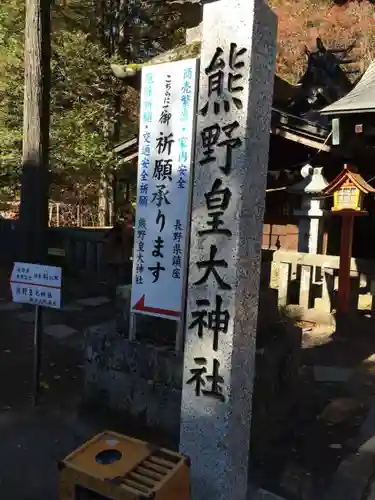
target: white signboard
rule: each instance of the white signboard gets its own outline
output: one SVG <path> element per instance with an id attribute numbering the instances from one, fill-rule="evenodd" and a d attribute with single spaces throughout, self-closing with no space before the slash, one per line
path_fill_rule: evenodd
<path id="1" fill-rule="evenodd" d="M 196 102 L 197 59 L 190 59 L 171 63 L 143 67 L 142 74 L 138 174 L 138 186 L 133 264 L 132 299 L 132 311 L 177 320 L 182 316 L 182 305 L 186 279 L 186 258 L 189 230 L 191 195 L 191 171 Z"/>
<path id="2" fill-rule="evenodd" d="M 16 262 L 14 264 L 10 279 L 13 302 L 20 303 L 26 303 L 57 309 L 61 307 L 61 297 L 62 275 L 61 268 L 52 266 L 47 266 L 36 264 L 20 263 Z"/>

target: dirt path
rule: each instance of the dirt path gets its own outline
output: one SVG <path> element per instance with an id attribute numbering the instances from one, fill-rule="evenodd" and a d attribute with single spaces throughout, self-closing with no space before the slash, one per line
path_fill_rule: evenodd
<path id="1" fill-rule="evenodd" d="M 277 444 L 271 452 L 275 469 L 272 486 L 273 490 L 291 499 L 302 499 L 313 500 L 322 498 L 333 474 L 342 460 L 355 451 L 353 447 L 360 428 L 366 417 L 375 395 L 375 336 L 357 331 L 350 337 L 344 340 L 333 338 L 330 330 L 321 326 L 303 336 L 300 378 L 300 404 L 292 418 L 294 419 L 294 430 L 292 434 Z"/>

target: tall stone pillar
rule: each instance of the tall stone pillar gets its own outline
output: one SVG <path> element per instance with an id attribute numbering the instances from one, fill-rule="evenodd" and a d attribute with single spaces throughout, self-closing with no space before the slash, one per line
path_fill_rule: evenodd
<path id="1" fill-rule="evenodd" d="M 201 61 L 192 214 L 191 238 L 182 401 L 180 450 L 191 458 L 192 500 L 246 500 L 248 493 L 249 452 L 258 304 L 262 234 L 276 47 L 276 17 L 263 0 L 218 0 L 204 3 L 203 14 Z"/>

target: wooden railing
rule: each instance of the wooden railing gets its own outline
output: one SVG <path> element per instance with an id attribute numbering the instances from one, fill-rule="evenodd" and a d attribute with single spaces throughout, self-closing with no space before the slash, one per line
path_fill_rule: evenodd
<path id="1" fill-rule="evenodd" d="M 85 274 L 97 279 L 105 272 L 103 255 L 104 239 L 105 234 L 109 231 L 110 227 L 92 228 L 79 228 L 62 227 L 58 228 L 49 228 L 48 234 L 49 263 L 64 267 L 67 272 L 71 272 L 77 274 Z M 17 221 L 7 220 L 5 219 L 0 221 L 0 264 L 10 266 L 17 258 L 17 248 L 18 240 L 17 233 L 18 225 Z"/>
<path id="2" fill-rule="evenodd" d="M 271 257 L 270 268 L 269 286 L 278 290 L 278 307 L 284 307 L 290 305 L 298 305 L 303 315 L 316 312 L 330 314 L 335 307 L 335 300 L 338 284 L 339 257 L 335 256 L 275 251 Z M 351 311 L 364 310 L 370 313 L 375 312 L 372 297 L 371 283 L 375 281 L 375 261 L 370 261 L 352 258 L 350 268 L 350 303 Z"/>
<path id="3" fill-rule="evenodd" d="M 317 313 L 323 313 L 329 315 L 335 306 L 335 299 L 338 283 L 339 256 L 307 254 L 303 253 L 262 250 L 262 268 L 261 281 L 263 287 L 269 287 L 277 290 L 279 307 L 291 306 L 296 305 L 304 316 Z M 105 278 L 105 268 L 103 258 L 103 239 L 109 228 L 66 228 L 62 227 L 49 229 L 49 248 L 58 251 L 50 253 L 50 261 L 65 268 L 67 272 L 87 275 L 94 279 L 100 279 Z M 352 311 L 365 310 L 375 319 L 375 301 L 372 296 L 375 291 L 375 261 L 371 261 L 359 259 L 351 259 L 351 291 L 350 298 Z M 0 238 L 2 242 L 0 256 L 2 263 L 13 263 L 16 257 L 17 233 L 17 225 L 12 221 L 1 221 L 0 228 Z"/>
<path id="4" fill-rule="evenodd" d="M 338 284 L 339 257 L 337 256 L 262 250 L 262 269 L 261 278 L 262 286 L 270 287 L 277 290 L 279 307 L 292 306 L 298 306 L 300 312 L 306 319 L 310 316 L 322 315 L 329 315 L 335 307 L 335 300 Z M 51 231 L 52 242 L 54 231 L 57 238 L 61 241 L 66 253 L 66 266 L 71 270 L 99 277 L 103 272 L 103 237 L 108 228 L 93 229 L 57 228 Z M 350 290 L 350 303 L 351 311 L 361 310 L 366 311 L 375 319 L 375 301 L 371 298 L 375 288 L 370 285 L 375 282 L 375 262 L 361 259 L 351 259 L 350 273 L 351 277 Z"/>

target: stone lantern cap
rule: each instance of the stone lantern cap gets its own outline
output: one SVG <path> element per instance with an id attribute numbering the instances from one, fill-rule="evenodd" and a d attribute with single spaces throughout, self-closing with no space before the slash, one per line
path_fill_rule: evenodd
<path id="1" fill-rule="evenodd" d="M 313 167 L 310 165 L 305 165 L 301 170 L 301 174 L 304 178 L 299 182 L 288 189 L 289 192 L 297 194 L 316 195 L 322 193 L 328 184 L 322 173 L 323 167 Z"/>

